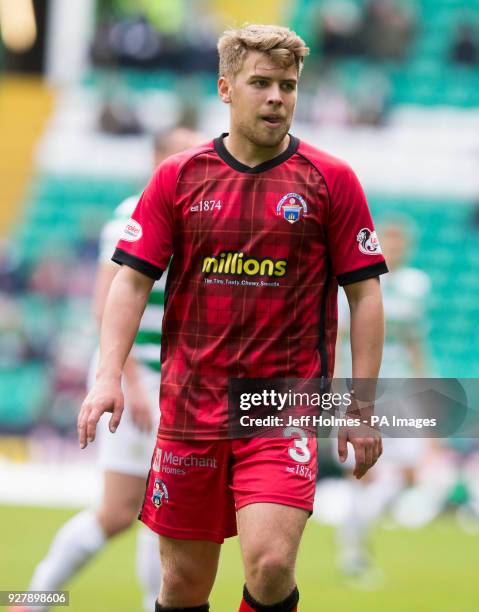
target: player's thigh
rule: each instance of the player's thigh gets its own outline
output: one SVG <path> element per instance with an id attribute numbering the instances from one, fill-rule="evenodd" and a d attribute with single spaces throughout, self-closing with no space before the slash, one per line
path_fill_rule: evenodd
<path id="1" fill-rule="evenodd" d="M 278 438 L 260 438 L 248 440 L 237 440 L 233 445 L 232 488 L 237 509 L 238 529 L 247 576 L 249 568 L 261 565 L 279 566 L 280 571 L 293 567 L 304 526 L 312 510 L 314 498 L 317 463 L 317 445 L 315 439 L 306 437 L 301 430 L 290 431 L 285 429 L 285 436 Z"/>
<path id="2" fill-rule="evenodd" d="M 255 571 L 257 564 L 276 565 L 293 572 L 300 541 L 310 512 L 303 509 L 274 503 L 254 503 L 243 507 L 237 512 L 240 545 L 247 576 L 250 571 Z"/>
<path id="3" fill-rule="evenodd" d="M 209 595 L 215 579 L 218 566 L 221 545 L 212 541 L 192 540 L 173 538 L 160 535 L 160 555 L 162 568 L 163 590 L 177 592 L 187 588 L 204 591 L 205 598 Z"/>
<path id="4" fill-rule="evenodd" d="M 136 519 L 141 506 L 144 495 L 146 478 L 110 471 L 104 472 L 104 486 L 102 499 L 98 513 L 98 517 L 104 531 L 111 536 L 129 527 Z"/>
<path id="5" fill-rule="evenodd" d="M 231 486 L 237 511 L 250 504 L 265 503 L 272 503 L 312 512 L 314 498 L 317 467 L 317 439 L 307 437 L 303 431 L 298 428 L 286 428 L 282 437 L 235 440 L 232 445 L 233 458 L 231 480 Z"/>
<path id="6" fill-rule="evenodd" d="M 112 509 L 123 507 L 129 509 L 133 512 L 138 513 L 144 497 L 146 477 L 135 476 L 111 471 L 104 472 L 104 491 L 103 495 L 104 505 Z"/>

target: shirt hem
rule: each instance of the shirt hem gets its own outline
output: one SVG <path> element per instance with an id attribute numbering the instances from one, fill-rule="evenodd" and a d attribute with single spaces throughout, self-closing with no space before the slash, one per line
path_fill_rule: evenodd
<path id="1" fill-rule="evenodd" d="M 156 266 L 145 260 L 131 254 L 117 247 L 111 259 L 116 263 L 122 265 L 126 265 L 131 268 L 132 268 L 154 280 L 159 280 L 163 274 L 164 270 Z"/>
<path id="2" fill-rule="evenodd" d="M 342 274 L 337 275 L 337 280 L 339 285 L 343 286 L 372 278 L 389 272 L 385 261 L 376 263 Z"/>

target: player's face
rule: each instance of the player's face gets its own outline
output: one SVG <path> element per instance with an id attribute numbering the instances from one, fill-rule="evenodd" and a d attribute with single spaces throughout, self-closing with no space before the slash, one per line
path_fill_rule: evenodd
<path id="1" fill-rule="evenodd" d="M 282 67 L 273 62 L 268 55 L 260 52 L 249 52 L 246 57 L 242 68 L 233 79 L 220 78 L 220 94 L 223 100 L 231 104 L 231 129 L 236 130 L 239 134 L 258 147 L 278 147 L 282 142 L 288 133 L 292 120 L 297 97 L 297 70 L 295 64 L 287 68 Z"/>

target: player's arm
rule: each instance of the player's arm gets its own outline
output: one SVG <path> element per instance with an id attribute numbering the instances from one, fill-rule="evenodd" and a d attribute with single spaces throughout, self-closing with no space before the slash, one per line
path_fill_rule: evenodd
<path id="1" fill-rule="evenodd" d="M 112 412 L 109 426 L 113 433 L 119 425 L 123 408 L 123 396 L 121 388 L 121 378 L 124 365 L 132 347 L 154 280 L 143 274 L 127 266 L 122 266 L 112 281 L 106 302 L 102 319 L 100 346 L 100 360 L 95 383 L 82 405 L 78 419 L 78 430 L 80 446 L 84 448 L 95 439 L 96 426 L 101 415 L 106 412 Z"/>
<path id="2" fill-rule="evenodd" d="M 350 337 L 352 353 L 353 379 L 376 379 L 379 372 L 384 334 L 384 319 L 380 286 L 378 277 L 388 271 L 377 237 L 365 195 L 360 183 L 353 170 L 343 163 L 328 167 L 323 175 L 328 185 L 330 196 L 330 204 L 326 221 L 327 225 L 329 252 L 333 271 L 339 283 L 345 290 L 350 312 Z M 338 434 L 338 450 L 341 461 L 346 461 L 348 440 L 354 446 L 356 462 L 354 473 L 357 478 L 361 478 L 379 457 L 382 448 L 379 433 L 366 427 L 340 427 Z M 365 412 L 368 407 L 360 405 L 355 398 L 348 411 Z"/>
<path id="3" fill-rule="evenodd" d="M 384 339 L 384 313 L 379 278 L 375 277 L 359 282 L 344 286 L 350 309 L 350 331 L 352 358 L 352 373 L 353 379 L 376 379 L 379 373 L 381 362 Z"/>
<path id="4" fill-rule="evenodd" d="M 123 377 L 127 399 L 127 407 L 133 423 L 142 431 L 151 431 L 153 424 L 150 401 L 148 396 L 144 390 L 140 374 L 139 364 L 131 353 L 125 363 L 123 370 Z M 120 269 L 118 265 L 110 261 L 104 261 L 99 265 L 96 277 L 93 306 L 99 330 L 100 329 L 107 297 L 113 280 L 115 276 Z"/>
<path id="5" fill-rule="evenodd" d="M 119 424 L 124 405 L 121 384 L 122 371 L 134 341 L 154 280 L 159 279 L 166 268 L 173 252 L 173 232 L 174 218 L 173 209 L 178 171 L 177 161 L 172 157 L 161 164 L 156 170 L 142 194 L 131 217 L 125 225 L 111 260 L 123 265 L 112 281 L 107 298 L 101 327 L 100 348 L 100 360 L 95 384 L 82 405 L 78 421 L 79 440 L 82 448 L 95 439 L 96 424 L 103 413 L 111 411 L 110 429 L 113 433 Z"/>
<path id="6" fill-rule="evenodd" d="M 378 376 L 381 362 L 384 339 L 384 313 L 379 278 L 376 277 L 344 286 L 350 309 L 350 331 L 352 358 L 352 371 L 353 381 L 365 379 L 375 381 Z M 380 435 L 374 430 L 368 427 L 360 427 L 352 431 L 347 428 L 341 428 L 338 437 L 338 450 L 341 461 L 345 461 L 347 457 L 347 442 L 349 441 L 354 447 L 356 462 L 354 474 L 357 478 L 361 478 L 374 464 L 382 453 L 382 443 Z M 363 420 L 372 414 L 373 405 L 372 401 L 364 401 L 360 398 L 355 400 L 353 406 Z M 368 397 L 374 393 L 374 382 L 366 386 Z"/>

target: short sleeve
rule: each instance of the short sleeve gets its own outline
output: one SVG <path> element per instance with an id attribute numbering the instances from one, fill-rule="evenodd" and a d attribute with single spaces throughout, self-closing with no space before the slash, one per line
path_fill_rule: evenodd
<path id="1" fill-rule="evenodd" d="M 334 272 L 339 284 L 343 286 L 377 276 L 388 271 L 375 230 L 364 192 L 355 173 L 345 164 L 338 172 L 330 188 L 330 206 L 328 226 L 328 238 L 329 252 Z"/>
<path id="2" fill-rule="evenodd" d="M 132 215 L 126 222 L 112 258 L 115 262 L 133 268 L 155 280 L 159 279 L 167 267 L 172 254 L 173 244 L 173 211 L 177 174 L 176 164 L 169 159 L 159 166 L 142 194 Z"/>

